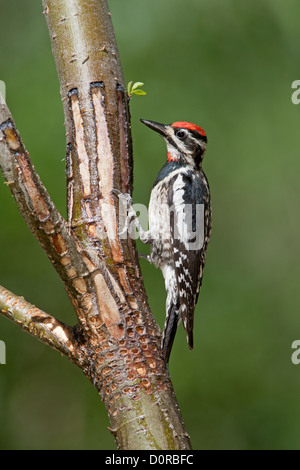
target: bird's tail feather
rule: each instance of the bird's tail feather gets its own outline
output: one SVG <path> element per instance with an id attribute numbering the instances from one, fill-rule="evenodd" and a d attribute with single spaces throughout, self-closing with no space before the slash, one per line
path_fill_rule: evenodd
<path id="1" fill-rule="evenodd" d="M 169 308 L 167 314 L 167 318 L 165 323 L 164 328 L 162 343 L 162 348 L 164 360 L 166 365 L 168 365 L 169 360 L 174 340 L 178 326 L 180 318 L 179 311 L 179 306 L 172 303 Z"/>

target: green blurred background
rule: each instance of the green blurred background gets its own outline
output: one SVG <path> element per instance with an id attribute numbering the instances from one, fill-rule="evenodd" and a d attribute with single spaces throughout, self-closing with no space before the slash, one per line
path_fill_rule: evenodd
<path id="1" fill-rule="evenodd" d="M 300 449 L 300 367 L 291 363 L 291 343 L 300 337 L 299 251 L 300 223 L 299 211 L 300 199 L 299 117 L 300 107 L 291 103 L 292 82 L 300 78 L 300 2 L 295 0 L 154 0 L 150 2 L 134 0 L 109 0 L 126 81 L 144 81 L 147 97 L 133 97 L 131 104 L 135 167 L 134 202 L 147 204 L 153 181 L 165 158 L 165 147 L 162 140 L 139 122 L 139 118 L 168 122 L 183 120 L 194 122 L 206 130 L 209 141 L 204 167 L 210 183 L 213 203 L 213 229 L 202 288 L 196 312 L 195 349 L 190 353 L 181 326 L 171 356 L 170 369 L 178 400 L 195 449 Z M 6 342 L 8 364 L 0 366 L 0 449 L 115 449 L 115 444 L 107 428 L 109 424 L 104 407 L 92 385 L 74 365 L 24 332 L 4 318 L 0 317 L 0 339 Z M 7 101 L 32 159 L 53 200 L 65 216 L 65 177 L 64 168 L 65 140 L 62 108 L 57 77 L 41 2 L 36 0 L 0 0 L 0 78 L 7 84 Z M 74 323 L 75 317 L 60 280 L 20 216 L 4 180 L 0 176 L 0 283 L 65 322 Z M 165 290 L 160 272 L 141 260 L 151 307 L 160 325 L 164 322 Z"/>

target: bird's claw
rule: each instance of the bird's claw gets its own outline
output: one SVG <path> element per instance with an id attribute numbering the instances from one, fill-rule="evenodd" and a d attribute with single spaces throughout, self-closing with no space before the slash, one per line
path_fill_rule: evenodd
<path id="1" fill-rule="evenodd" d="M 138 256 L 141 258 L 146 260 L 150 263 L 152 263 L 150 256 L 151 255 L 148 255 L 138 252 Z"/>
<path id="2" fill-rule="evenodd" d="M 122 206 L 120 209 L 123 214 L 125 218 L 125 222 L 119 228 L 119 235 L 120 237 L 124 236 L 127 232 L 129 228 L 131 222 L 137 218 L 136 214 L 132 206 L 132 198 L 130 194 L 128 193 L 123 193 L 117 189 L 113 189 L 112 192 L 117 195 Z M 126 211 L 126 215 L 125 217 L 124 211 Z"/>
<path id="3" fill-rule="evenodd" d="M 117 189 L 113 189 L 112 192 L 117 195 L 120 200 L 127 203 L 127 206 L 131 207 L 132 205 L 132 198 L 130 194 L 128 193 L 123 193 L 119 190 Z"/>

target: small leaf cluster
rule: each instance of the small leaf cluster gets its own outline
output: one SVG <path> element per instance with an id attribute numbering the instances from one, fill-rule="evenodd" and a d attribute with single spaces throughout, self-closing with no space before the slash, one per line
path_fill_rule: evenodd
<path id="1" fill-rule="evenodd" d="M 127 92 L 129 99 L 131 98 L 133 94 L 138 95 L 146 95 L 147 93 L 139 87 L 145 86 L 144 85 L 144 83 L 140 82 L 136 82 L 130 81 L 127 86 Z"/>

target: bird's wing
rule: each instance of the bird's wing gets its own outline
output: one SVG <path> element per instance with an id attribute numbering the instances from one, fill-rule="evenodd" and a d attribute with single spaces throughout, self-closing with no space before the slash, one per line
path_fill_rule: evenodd
<path id="1" fill-rule="evenodd" d="M 210 225 L 210 211 L 208 210 L 209 202 L 209 190 L 205 180 L 199 176 L 186 173 L 180 173 L 174 176 L 173 182 L 170 182 L 169 191 L 170 217 L 173 257 L 178 288 L 181 318 L 186 332 L 188 344 L 191 350 L 193 347 L 193 325 L 194 311 L 200 289 L 205 261 L 205 256 L 208 239 L 208 229 Z"/>

